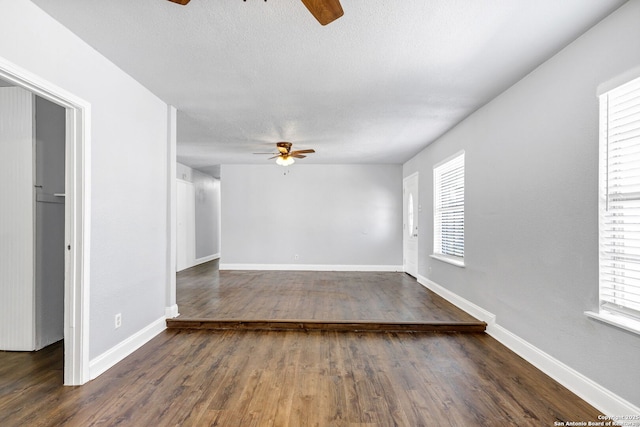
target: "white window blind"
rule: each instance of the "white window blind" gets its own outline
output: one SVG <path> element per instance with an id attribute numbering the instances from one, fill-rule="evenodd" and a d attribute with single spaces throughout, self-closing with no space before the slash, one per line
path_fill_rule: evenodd
<path id="1" fill-rule="evenodd" d="M 600 187 L 599 191 L 600 267 L 600 305 L 602 310 L 638 320 L 640 319 L 640 77 L 600 96 Z"/>
<path id="2" fill-rule="evenodd" d="M 464 151 L 451 159 L 439 165 L 434 168 L 434 254 L 450 257 L 462 261 L 464 254 Z"/>

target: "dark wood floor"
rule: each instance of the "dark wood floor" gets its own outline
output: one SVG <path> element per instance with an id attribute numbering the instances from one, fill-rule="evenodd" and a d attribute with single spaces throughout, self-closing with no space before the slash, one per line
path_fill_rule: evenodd
<path id="1" fill-rule="evenodd" d="M 596 421 L 599 412 L 485 334 L 393 332 L 275 331 L 168 329 L 98 378 L 81 387 L 62 387 L 62 345 L 56 344 L 36 353 L 0 352 L 0 426 L 283 426 L 553 426 L 556 421 Z M 205 297 L 192 294 L 194 306 Z M 363 297 L 361 303 L 366 306 L 368 299 Z M 179 291 L 179 302 L 185 295 Z M 278 317 L 288 317 L 281 311 Z"/>
<path id="2" fill-rule="evenodd" d="M 373 272 L 253 271 L 218 271 L 217 260 L 177 273 L 177 301 L 181 315 L 167 322 L 169 327 L 183 328 L 187 327 L 208 328 L 278 329 L 369 330 L 402 331 L 480 332 L 485 330 L 486 325 L 417 283 L 415 279 L 403 273 Z"/>
<path id="3" fill-rule="evenodd" d="M 177 273 L 177 303 L 182 317 L 191 318 L 244 319 L 380 320 L 399 321 L 472 321 L 476 319 L 420 285 L 410 276 L 402 273 L 382 272 L 366 272 L 260 271 L 219 271 L 217 259 Z"/>

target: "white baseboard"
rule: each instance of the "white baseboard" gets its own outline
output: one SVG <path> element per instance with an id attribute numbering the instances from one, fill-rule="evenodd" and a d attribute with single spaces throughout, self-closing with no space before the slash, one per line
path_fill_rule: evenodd
<path id="1" fill-rule="evenodd" d="M 525 340 L 499 325 L 494 325 L 490 335 L 514 352 L 593 406 L 607 415 L 623 415 L 640 414 L 640 408 L 620 397 L 577 371 L 534 346 Z M 628 426 L 640 425 L 640 419 L 638 424 L 627 424 Z"/>
<path id="2" fill-rule="evenodd" d="M 495 315 L 439 285 L 423 276 L 418 275 L 418 282 L 432 291 L 473 316 L 487 323 L 487 333 L 498 341 L 530 363 L 603 413 L 610 416 L 640 414 L 640 407 L 636 406 L 607 389 L 560 361 L 551 356 L 498 324 Z"/>
<path id="3" fill-rule="evenodd" d="M 490 333 L 491 328 L 495 325 L 495 315 L 484 309 L 465 299 L 434 282 L 419 274 L 417 277 L 418 284 L 419 283 L 458 307 L 478 319 L 487 323 L 487 333 Z"/>
<path id="4" fill-rule="evenodd" d="M 89 363 L 89 374 L 91 381 L 112 367 L 166 329 L 166 320 L 164 316 L 149 325 L 105 352 L 93 359 Z"/>
<path id="5" fill-rule="evenodd" d="M 280 271 L 344 271 L 367 272 L 396 272 L 403 271 L 403 265 L 335 265 L 313 264 L 224 264 L 220 263 L 220 270 L 257 270 Z"/>
<path id="6" fill-rule="evenodd" d="M 176 304 L 173 305 L 168 307 L 165 307 L 165 317 L 168 318 L 174 318 L 179 316 L 178 305 Z"/>
<path id="7" fill-rule="evenodd" d="M 221 258 L 220 257 L 220 253 L 216 253 L 218 254 L 215 254 L 196 259 L 194 259 L 187 265 L 176 271 L 179 272 L 185 270 L 210 261 Z"/>
<path id="8" fill-rule="evenodd" d="M 216 253 L 218 254 L 215 254 L 200 258 L 196 259 L 195 260 L 193 266 L 197 265 L 214 260 L 220 258 L 220 253 Z"/>

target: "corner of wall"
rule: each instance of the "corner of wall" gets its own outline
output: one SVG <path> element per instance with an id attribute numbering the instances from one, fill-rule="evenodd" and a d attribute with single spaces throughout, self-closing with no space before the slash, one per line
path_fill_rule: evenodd
<path id="1" fill-rule="evenodd" d="M 172 305 L 167 307 L 165 307 L 165 318 L 175 318 L 179 316 L 179 311 L 177 303 Z"/>
<path id="2" fill-rule="evenodd" d="M 89 363 L 89 376 L 91 380 L 96 378 L 131 354 L 166 329 L 166 318 L 163 316 L 136 333 L 100 355 L 93 359 Z"/>

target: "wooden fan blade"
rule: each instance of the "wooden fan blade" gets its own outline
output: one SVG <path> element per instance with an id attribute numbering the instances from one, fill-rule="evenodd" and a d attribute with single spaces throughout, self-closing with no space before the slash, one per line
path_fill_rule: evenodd
<path id="1" fill-rule="evenodd" d="M 280 154 L 276 155 L 272 157 L 271 157 L 267 160 L 271 160 L 279 157 L 283 157 L 281 156 L 283 155 Z"/>
<path id="2" fill-rule="evenodd" d="M 290 157 L 298 158 L 302 159 L 300 158 L 304 158 L 306 157 L 305 155 L 297 154 L 294 152 L 295 153 L 290 153 Z"/>
<path id="3" fill-rule="evenodd" d="M 341 17 L 344 13 L 339 0 L 301 0 L 311 13 L 318 21 L 323 26 L 328 24 Z"/>
<path id="4" fill-rule="evenodd" d="M 191 0 L 167 0 L 181 5 L 186 5 Z"/>
<path id="5" fill-rule="evenodd" d="M 258 155 L 279 155 L 278 153 L 268 152 L 269 153 L 265 152 L 260 152 L 258 153 L 253 153 L 251 154 Z"/>
<path id="6" fill-rule="evenodd" d="M 315 153 L 315 150 L 313 149 L 305 149 L 303 150 L 296 150 L 290 153 L 290 155 L 297 154 L 302 154 Z"/>

